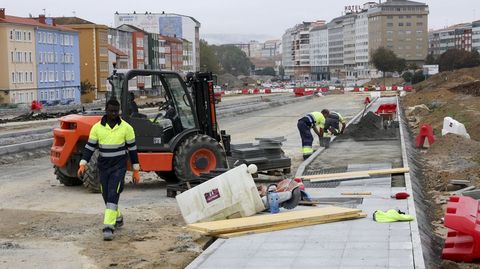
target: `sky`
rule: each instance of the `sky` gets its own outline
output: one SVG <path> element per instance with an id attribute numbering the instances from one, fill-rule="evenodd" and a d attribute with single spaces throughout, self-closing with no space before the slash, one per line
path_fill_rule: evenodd
<path id="1" fill-rule="evenodd" d="M 200 37 L 206 40 L 210 43 L 245 42 L 252 40 L 264 41 L 270 39 L 280 39 L 285 30 L 303 21 L 330 20 L 341 15 L 346 5 L 361 5 L 368 1 L 350 0 L 211 0 L 98 0 L 4 0 L 0 2 L 0 7 L 6 8 L 7 15 L 26 17 L 30 15 L 37 16 L 42 13 L 51 16 L 76 16 L 97 23 L 113 27 L 114 15 L 116 11 L 123 13 L 142 13 L 146 11 L 154 13 L 176 13 L 194 17 L 201 23 Z M 480 0 L 416 0 L 429 5 L 429 29 L 438 29 L 449 25 L 476 20 L 480 20 Z"/>

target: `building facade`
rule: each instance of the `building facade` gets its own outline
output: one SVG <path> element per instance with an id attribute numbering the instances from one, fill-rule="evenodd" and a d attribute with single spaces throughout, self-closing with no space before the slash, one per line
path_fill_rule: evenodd
<path id="1" fill-rule="evenodd" d="M 184 73 L 193 72 L 195 71 L 193 60 L 193 43 L 185 39 L 182 39 L 183 43 L 183 55 L 182 57 L 183 61 L 182 66 L 182 70 Z"/>
<path id="2" fill-rule="evenodd" d="M 133 68 L 133 44 L 132 33 L 129 31 L 125 31 L 115 28 L 108 28 L 108 44 L 112 46 L 113 48 L 118 49 L 120 54 L 127 54 L 127 64 L 118 65 L 118 68 L 131 69 Z M 111 65 L 111 63 L 109 60 L 109 69 Z"/>
<path id="3" fill-rule="evenodd" d="M 320 25 L 322 26 L 317 26 L 311 29 L 310 34 L 310 53 L 311 75 L 311 80 L 317 81 L 330 80 L 330 75 L 328 63 L 328 30 L 327 25 Z"/>
<path id="4" fill-rule="evenodd" d="M 0 72 L 0 103 L 14 104 L 23 103 L 29 103 L 37 99 L 36 55 L 35 44 L 35 28 L 38 23 L 35 20 L 6 15 L 5 8 L 0 9 L 0 44 L 5 44 L 0 47 L 0 61 L 4 64 Z"/>
<path id="5" fill-rule="evenodd" d="M 77 31 L 78 31 L 80 58 L 80 80 L 84 85 L 89 84 L 93 87 L 93 91 L 82 92 L 81 101 L 84 102 L 90 102 L 96 99 L 104 99 L 107 89 L 107 79 L 109 75 L 108 42 L 108 27 L 104 25 L 100 25 L 75 17 L 58 17 L 54 19 L 58 25 L 64 25 Z"/>
<path id="6" fill-rule="evenodd" d="M 143 14 L 133 12 L 135 13 L 115 13 L 114 18 L 116 27 L 125 24 L 133 25 L 146 32 L 152 33 L 156 33 L 161 35 L 178 39 L 185 39 L 192 43 L 192 59 L 190 60 L 193 64 L 195 71 L 200 71 L 200 38 L 199 33 L 201 24 L 195 18 L 188 16 L 178 14 L 160 13 L 153 13 L 147 12 Z"/>
<path id="7" fill-rule="evenodd" d="M 424 3 L 416 2 L 405 0 L 389 0 L 377 6 L 370 11 L 369 18 L 369 50 L 370 54 L 380 47 L 384 47 L 393 51 L 399 58 L 403 58 L 409 63 L 413 63 L 422 66 L 426 58 L 428 51 L 428 21 L 429 7 Z"/>
<path id="8" fill-rule="evenodd" d="M 38 87 L 37 96 L 38 100 L 44 103 L 51 104 L 62 103 L 60 104 L 80 103 L 80 70 L 79 47 L 78 32 L 64 27 L 56 26 L 53 19 L 40 15 L 37 21 L 45 26 L 43 27 L 38 27 L 35 34 L 36 38 L 37 72 L 37 83 Z"/>
<path id="9" fill-rule="evenodd" d="M 480 52 L 480 20 L 478 21 L 476 21 L 472 22 L 472 48 Z"/>
<path id="10" fill-rule="evenodd" d="M 472 23 L 464 23 L 450 26 L 443 29 L 435 30 L 429 32 L 429 53 L 436 57 L 437 57 L 444 53 L 449 49 L 458 49 L 462 50 L 471 51 L 473 47 L 473 36 Z"/>

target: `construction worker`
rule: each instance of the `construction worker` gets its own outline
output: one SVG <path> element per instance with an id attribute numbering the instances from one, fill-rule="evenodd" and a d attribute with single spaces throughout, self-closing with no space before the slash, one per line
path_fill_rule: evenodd
<path id="1" fill-rule="evenodd" d="M 327 148 L 329 148 L 330 143 L 332 135 L 333 136 L 337 136 L 343 133 L 345 129 L 346 125 L 346 121 L 345 120 L 340 113 L 331 111 L 325 109 L 321 111 L 322 115 L 326 118 L 324 127 L 324 131 L 322 139 L 320 141 L 320 146 Z M 340 129 L 340 125 L 341 123 L 342 127 Z"/>
<path id="2" fill-rule="evenodd" d="M 304 160 L 306 160 L 309 156 L 313 154 L 313 150 L 312 145 L 314 139 L 311 133 L 310 129 L 313 129 L 320 139 L 323 137 L 323 130 L 325 122 L 325 116 L 320 112 L 312 112 L 298 120 L 297 127 L 300 133 L 301 138 L 302 142 L 302 151 Z"/>
<path id="3" fill-rule="evenodd" d="M 123 226 L 123 217 L 118 208 L 119 197 L 124 185 L 124 179 L 127 168 L 127 155 L 130 156 L 130 160 L 133 168 L 133 182 L 137 184 L 140 180 L 139 171 L 139 165 L 134 130 L 129 124 L 121 119 L 119 115 L 120 103 L 115 99 L 110 99 L 106 105 L 106 113 L 99 122 L 94 125 L 91 130 L 88 141 L 85 147 L 78 171 L 79 177 L 85 173 L 85 167 L 96 149 L 99 148 L 98 168 L 98 172 L 100 176 L 101 190 L 106 207 L 104 217 L 103 239 L 109 241 L 113 239 L 113 235 L 115 228 Z"/>

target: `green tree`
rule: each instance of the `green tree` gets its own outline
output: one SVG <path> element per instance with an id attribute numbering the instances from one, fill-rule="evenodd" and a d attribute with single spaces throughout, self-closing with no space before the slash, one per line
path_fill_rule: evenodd
<path id="1" fill-rule="evenodd" d="M 263 69 L 259 72 L 258 71 L 258 75 L 262 75 L 275 76 L 276 74 L 275 69 L 272 67 L 267 67 Z"/>
<path id="2" fill-rule="evenodd" d="M 87 94 L 94 90 L 95 88 L 95 86 L 88 80 L 83 80 L 85 81 L 81 81 L 80 86 L 81 94 Z"/>
<path id="3" fill-rule="evenodd" d="M 213 46 L 211 46 L 204 40 L 200 40 L 200 63 L 201 71 L 207 71 L 211 72 L 216 73 L 218 74 L 220 70 L 219 67 L 219 62 L 214 49 L 213 50 Z"/>
<path id="4" fill-rule="evenodd" d="M 385 80 L 385 72 L 392 72 L 396 71 L 400 72 L 404 70 L 406 63 L 405 59 L 399 58 L 396 55 L 392 50 L 387 49 L 383 47 L 380 47 L 372 53 L 372 63 L 378 70 L 382 71 Z"/>
<path id="5" fill-rule="evenodd" d="M 250 60 L 247 56 L 242 50 L 237 47 L 233 45 L 221 45 L 219 46 L 214 46 L 213 48 L 215 51 L 222 69 L 222 73 L 229 73 L 235 75 L 250 75 L 250 67 L 252 64 Z"/>
<path id="6" fill-rule="evenodd" d="M 437 64 L 437 60 L 433 54 L 434 53 L 431 53 L 427 55 L 425 62 L 425 64 L 430 65 Z"/>
<path id="7" fill-rule="evenodd" d="M 404 72 L 402 76 L 402 77 L 406 83 L 412 83 L 413 81 L 413 76 L 412 72 L 408 71 L 409 72 Z"/>
<path id="8" fill-rule="evenodd" d="M 457 49 L 449 49 L 441 55 L 438 60 L 440 71 L 449 71 L 458 69 L 463 68 L 468 68 L 478 66 L 480 65 L 480 57 L 479 52 L 475 50 L 471 52 L 466 51 Z"/>

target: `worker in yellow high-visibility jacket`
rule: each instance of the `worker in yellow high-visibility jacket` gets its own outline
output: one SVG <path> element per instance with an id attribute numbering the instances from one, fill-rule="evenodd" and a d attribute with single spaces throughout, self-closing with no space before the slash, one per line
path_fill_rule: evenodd
<path id="1" fill-rule="evenodd" d="M 98 168 L 98 172 L 100 176 L 101 190 L 106 207 L 104 216 L 103 239 L 109 241 L 113 239 L 113 233 L 116 228 L 123 225 L 123 217 L 118 208 L 118 201 L 124 185 L 124 179 L 127 168 L 127 158 L 129 155 L 133 170 L 133 182 L 137 184 L 140 180 L 139 171 L 140 170 L 134 131 L 132 127 L 127 122 L 123 121 L 119 115 L 120 103 L 115 99 L 110 99 L 106 105 L 106 115 L 102 117 L 101 121 L 95 124 L 90 131 L 89 138 L 84 150 L 78 173 L 79 177 L 85 173 L 85 166 L 97 148 L 99 149 Z"/>
<path id="2" fill-rule="evenodd" d="M 327 148 L 329 148 L 330 143 L 332 135 L 333 136 L 337 136 L 341 134 L 343 134 L 344 131 L 346 126 L 346 122 L 344 118 L 340 113 L 325 109 L 321 111 L 323 112 L 322 113 L 326 118 L 324 126 L 324 132 L 323 137 L 320 141 L 320 146 Z M 340 129 L 340 125 L 341 123 L 342 127 Z"/>
<path id="3" fill-rule="evenodd" d="M 302 147 L 303 159 L 305 160 L 313 154 L 313 149 L 312 145 L 314 140 L 310 130 L 313 129 L 320 139 L 323 137 L 323 130 L 325 122 L 325 116 L 320 112 L 315 112 L 310 113 L 303 117 L 298 120 L 297 127 L 300 133 L 302 143 Z"/>

